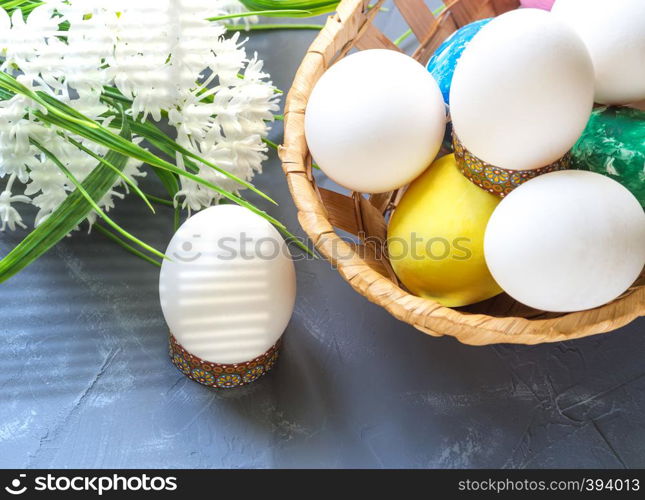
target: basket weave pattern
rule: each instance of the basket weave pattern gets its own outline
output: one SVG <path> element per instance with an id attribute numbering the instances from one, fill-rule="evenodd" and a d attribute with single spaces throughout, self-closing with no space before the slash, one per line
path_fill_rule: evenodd
<path id="1" fill-rule="evenodd" d="M 312 160 L 305 140 L 304 117 L 307 101 L 315 84 L 326 69 L 353 49 L 383 48 L 400 51 L 372 22 L 384 0 L 368 9 L 369 0 L 342 0 L 335 15 L 329 17 L 324 28 L 309 48 L 296 75 L 286 103 L 284 144 L 279 150 L 289 187 L 298 211 L 299 222 L 320 253 L 329 260 L 343 277 L 357 292 L 384 308 L 397 318 L 428 334 L 435 336 L 450 335 L 467 344 L 517 343 L 528 344 L 566 340 L 614 330 L 645 314 L 645 281 L 643 273 L 637 283 L 615 301 L 593 310 L 564 314 L 548 313 L 523 306 L 505 294 L 475 305 L 457 309 L 447 308 L 433 301 L 412 295 L 399 284 L 386 259 L 379 254 L 386 237 L 387 220 L 403 191 L 365 196 L 359 192 L 348 196 L 317 186 L 312 173 Z M 393 0 L 396 6 L 410 27 L 419 44 L 412 57 L 425 64 L 436 48 L 456 29 L 475 20 L 494 16 L 518 7 L 518 0 L 459 0 L 448 2 L 447 8 L 435 18 L 423 0 Z M 357 243 L 340 237 L 336 230 L 341 230 L 357 236 Z"/>

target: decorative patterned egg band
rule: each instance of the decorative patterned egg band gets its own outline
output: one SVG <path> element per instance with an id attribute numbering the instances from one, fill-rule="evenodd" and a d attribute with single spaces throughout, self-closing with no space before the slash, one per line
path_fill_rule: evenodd
<path id="1" fill-rule="evenodd" d="M 531 170 L 513 170 L 500 168 L 489 164 L 475 156 L 464 147 L 453 131 L 453 142 L 456 161 L 458 167 L 462 174 L 479 187 L 499 197 L 504 197 L 521 184 L 537 176 L 547 173 L 571 168 L 570 152 L 555 162 L 543 167 Z"/>
<path id="2" fill-rule="evenodd" d="M 169 353 L 173 364 L 187 377 L 201 384 L 211 387 L 227 389 L 243 386 L 255 381 L 272 369 L 278 357 L 281 339 L 266 352 L 250 361 L 246 362 L 230 364 L 221 364 L 209 362 L 189 353 L 178 342 L 171 332 L 169 338 Z"/>

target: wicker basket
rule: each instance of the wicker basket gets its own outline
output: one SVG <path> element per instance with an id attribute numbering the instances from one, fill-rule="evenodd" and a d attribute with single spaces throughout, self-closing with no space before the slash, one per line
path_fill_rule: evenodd
<path id="1" fill-rule="evenodd" d="M 566 340 L 615 330 L 645 313 L 645 276 L 617 300 L 596 309 L 566 314 L 549 313 L 529 308 L 518 303 L 505 294 L 475 305 L 457 309 L 447 308 L 431 300 L 412 295 L 399 284 L 386 259 L 380 258 L 378 241 L 385 242 L 387 219 L 402 191 L 368 196 L 356 192 L 348 196 L 317 186 L 312 173 L 312 163 L 304 135 L 304 115 L 308 98 L 317 80 L 328 67 L 347 54 L 350 49 L 384 48 L 399 50 L 372 22 L 383 0 L 368 9 L 369 0 L 343 0 L 307 52 L 297 73 L 286 102 L 284 144 L 279 151 L 289 187 L 298 210 L 299 222 L 321 254 L 327 258 L 354 289 L 401 320 L 428 334 L 435 336 L 450 335 L 467 344 L 479 345 L 502 343 L 532 344 Z M 455 0 L 436 19 L 422 0 L 393 0 L 420 44 L 412 56 L 424 64 L 443 40 L 459 27 L 478 19 L 494 16 L 518 7 L 518 0 Z M 339 236 L 338 230 L 358 236 L 353 242 Z"/>

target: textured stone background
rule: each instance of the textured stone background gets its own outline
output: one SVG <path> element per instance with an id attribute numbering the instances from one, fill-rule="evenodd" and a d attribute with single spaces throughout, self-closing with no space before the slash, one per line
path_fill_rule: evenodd
<path id="1" fill-rule="evenodd" d="M 357 294 L 323 261 L 298 263 L 299 294 L 295 313 L 286 334 L 283 354 L 273 373 L 253 386 L 230 392 L 215 392 L 185 379 L 167 360 L 166 330 L 157 299 L 158 270 L 123 252 L 98 234 L 72 236 L 17 277 L 0 286 L 0 467 L 594 467 L 645 467 L 645 319 L 614 333 L 571 342 L 531 347 L 517 346 L 467 347 L 450 338 L 432 339 L 398 321 Z M 301 58 L 314 34 L 310 32 L 275 32 L 253 35 L 247 47 L 259 51 L 279 88 L 287 89 Z M 132 232 L 162 249 L 171 237 L 171 212 L 162 207 L 153 219 L 139 200 L 130 196 L 114 213 Z M 297 230 L 294 210 L 277 160 L 273 154 L 257 183 L 282 203 L 270 212 Z M 397 13 L 381 14 L 381 27 L 396 37 L 402 30 Z M 0 255 L 4 255 L 24 234 L 0 235 Z M 282 128 L 276 125 L 271 137 L 279 142 Z M 159 191 L 155 184 L 146 184 L 148 191 Z"/>

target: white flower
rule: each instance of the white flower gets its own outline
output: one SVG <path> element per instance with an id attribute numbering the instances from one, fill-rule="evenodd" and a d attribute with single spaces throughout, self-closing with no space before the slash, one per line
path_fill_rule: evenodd
<path id="1" fill-rule="evenodd" d="M 40 193 L 44 195 L 49 195 L 60 190 L 65 195 L 66 176 L 53 165 L 51 161 L 42 155 L 39 161 L 32 164 L 30 174 L 30 181 L 27 185 L 24 192 L 25 195 L 32 195 Z"/>
<path id="2" fill-rule="evenodd" d="M 207 18 L 245 12 L 243 5 L 236 0 L 60 0 L 45 0 L 25 18 L 18 10 L 10 17 L 0 7 L 0 71 L 9 72 L 31 89 L 48 93 L 87 116 L 109 127 L 119 111 L 104 101 L 103 88 L 111 85 L 133 102 L 127 111 L 135 120 L 167 121 L 177 131 L 177 142 L 188 150 L 243 179 L 249 180 L 259 171 L 267 149 L 263 142 L 278 106 L 276 93 L 256 54 L 249 60 L 238 32 L 227 39 L 224 22 L 208 22 Z M 0 177 L 9 176 L 8 186 L 0 200 L 1 229 L 23 227 L 22 220 L 12 202 L 30 203 L 38 208 L 35 224 L 41 224 L 76 187 L 56 165 L 32 144 L 32 139 L 45 146 L 81 183 L 97 166 L 97 160 L 72 144 L 57 130 L 41 123 L 32 112 L 39 106 L 27 98 L 16 96 L 0 103 Z M 219 193 L 194 181 L 180 177 L 181 187 L 174 200 L 188 210 L 199 210 L 219 201 Z M 196 162 L 199 177 L 230 191 L 237 192 L 242 186 L 209 166 Z M 119 176 L 112 188 L 98 203 L 106 212 L 129 191 L 127 183 Z M 122 173 L 134 183 L 146 174 L 140 161 L 129 159 Z M 93 153 L 103 156 L 109 151 L 79 136 L 71 137 Z M 15 180 L 26 185 L 24 195 L 13 196 L 10 191 Z M 243 17 L 230 22 L 255 22 L 254 17 Z M 179 154 L 175 163 L 185 170 L 184 158 Z M 88 218 L 90 225 L 97 217 L 93 212 Z M 135 135 L 132 139 L 137 145 L 143 140 Z M 68 28 L 66 32 L 59 31 L 63 22 Z"/>
<path id="3" fill-rule="evenodd" d="M 4 231 L 7 225 L 11 230 L 15 230 L 16 224 L 24 229 L 26 226 L 22 223 L 22 219 L 18 211 L 10 204 L 17 202 L 26 203 L 30 203 L 31 199 L 24 195 L 12 195 L 11 190 L 16 175 L 12 175 L 5 190 L 0 195 L 0 217 L 1 225 L 0 230 Z"/>
<path id="4" fill-rule="evenodd" d="M 61 203 L 66 199 L 68 193 L 62 186 L 58 186 L 35 197 L 32 201 L 33 205 L 39 208 L 39 210 L 35 218 L 34 225 L 36 227 L 46 220 Z"/>

